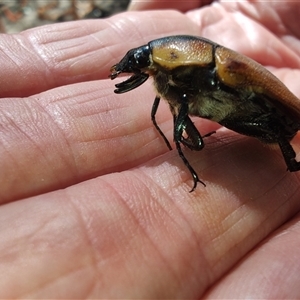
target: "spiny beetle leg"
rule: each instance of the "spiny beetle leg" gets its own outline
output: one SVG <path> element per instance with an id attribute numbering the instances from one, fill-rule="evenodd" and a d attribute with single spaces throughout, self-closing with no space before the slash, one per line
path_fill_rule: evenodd
<path id="1" fill-rule="evenodd" d="M 205 138 L 211 136 L 211 135 L 216 133 L 216 131 L 212 131 L 202 136 L 202 138 Z"/>
<path id="2" fill-rule="evenodd" d="M 300 162 L 297 162 L 295 158 L 296 156 L 296 154 L 294 150 L 290 144 L 285 138 L 281 138 L 278 142 L 287 166 L 289 171 L 292 172 L 294 172 L 300 170 Z"/>
<path id="3" fill-rule="evenodd" d="M 196 128 L 188 116 L 188 102 L 186 98 L 186 94 L 182 94 L 182 101 L 177 115 L 174 115 L 174 139 L 178 153 L 183 162 L 190 172 L 193 178 L 194 184 L 190 192 L 193 192 L 197 186 L 198 181 L 199 182 L 206 186 L 204 182 L 203 182 L 199 179 L 197 174 L 194 169 L 193 169 L 184 155 L 181 148 L 180 143 L 182 143 L 182 135 L 187 126 L 188 123 L 188 127 L 192 134 L 195 134 L 198 139 L 199 137 L 202 142 L 197 144 L 203 145 L 203 142 L 201 136 Z"/>
<path id="4" fill-rule="evenodd" d="M 151 115 L 151 119 L 153 123 L 153 124 L 157 130 L 164 140 L 166 144 L 170 151 L 172 148 L 168 140 L 164 134 L 161 130 L 156 121 L 155 117 L 160 101 L 160 97 L 156 96 L 154 102 L 152 106 Z"/>
<path id="5" fill-rule="evenodd" d="M 194 124 L 188 116 L 186 116 L 185 121 L 183 125 L 184 131 L 186 132 L 187 136 L 186 138 L 181 135 L 181 143 L 185 146 L 192 150 L 200 151 L 204 146 L 203 140 L 198 130 L 197 129 Z"/>

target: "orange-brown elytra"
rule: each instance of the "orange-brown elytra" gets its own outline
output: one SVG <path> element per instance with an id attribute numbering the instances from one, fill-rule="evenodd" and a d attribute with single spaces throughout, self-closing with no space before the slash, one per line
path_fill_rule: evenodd
<path id="1" fill-rule="evenodd" d="M 195 189 L 198 182 L 203 183 L 184 155 L 181 149 L 181 144 L 193 150 L 200 150 L 204 147 L 203 138 L 191 120 L 189 116 L 196 116 L 213 120 L 230 129 L 245 135 L 255 137 L 266 143 L 278 144 L 282 153 L 289 171 L 300 171 L 300 162 L 296 161 L 296 155 L 290 142 L 300 128 L 300 100 L 290 92 L 284 84 L 261 65 L 249 58 L 204 38 L 182 35 L 166 37 L 151 41 L 146 45 L 128 51 L 122 60 L 111 68 L 111 79 L 115 78 L 121 73 L 134 73 L 130 78 L 116 85 L 115 94 L 123 93 L 131 90 L 139 86 L 152 76 L 157 93 L 152 107 L 151 118 L 154 125 L 170 149 L 170 144 L 157 124 L 155 117 L 161 97 L 168 101 L 174 120 L 174 140 L 178 153 L 192 175 L 194 183 L 191 192 Z"/>

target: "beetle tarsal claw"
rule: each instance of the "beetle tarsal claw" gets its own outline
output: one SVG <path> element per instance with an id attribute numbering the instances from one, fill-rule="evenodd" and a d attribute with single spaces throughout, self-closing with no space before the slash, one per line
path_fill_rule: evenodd
<path id="1" fill-rule="evenodd" d="M 207 137 L 214 132 L 201 136 L 189 117 L 194 116 L 209 119 L 241 134 L 257 138 L 266 143 L 279 144 L 282 153 L 286 164 L 291 172 L 300 170 L 300 162 L 296 161 L 295 154 L 290 142 L 300 128 L 300 100 L 290 92 L 286 86 L 268 70 L 258 63 L 243 55 L 204 38 L 184 35 L 176 35 L 154 40 L 145 45 L 129 50 L 119 63 L 112 66 L 109 78 L 114 79 L 122 73 L 133 74 L 130 78 L 116 85 L 115 93 L 123 93 L 136 88 L 145 82 L 150 74 L 153 78 L 157 96 L 152 109 L 151 118 L 154 125 L 167 144 L 171 148 L 167 140 L 155 120 L 155 116 L 160 98 L 166 98 L 173 116 L 179 111 L 183 104 L 187 106 L 182 122 L 188 127 L 184 128 L 189 138 L 175 141 L 179 155 L 192 175 L 194 184 L 191 191 L 195 190 L 198 182 L 204 184 L 199 178 L 182 153 L 179 142 L 193 150 L 201 150 L 204 146 L 202 138 Z"/>
<path id="2" fill-rule="evenodd" d="M 199 182 L 200 183 L 205 187 L 206 187 L 206 184 L 198 178 L 197 174 L 195 173 L 193 174 L 192 175 L 194 184 L 193 185 L 192 189 L 189 191 L 190 193 L 194 191 L 196 188 Z"/>
<path id="3" fill-rule="evenodd" d="M 121 72 L 122 71 L 116 70 L 117 65 L 113 65 L 115 66 L 111 67 L 110 71 L 111 73 L 109 76 L 112 80 L 116 78 Z"/>

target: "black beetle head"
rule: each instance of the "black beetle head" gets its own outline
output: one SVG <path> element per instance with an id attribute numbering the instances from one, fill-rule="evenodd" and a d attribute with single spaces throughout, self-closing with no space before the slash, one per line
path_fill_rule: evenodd
<path id="1" fill-rule="evenodd" d="M 143 83 L 148 79 L 149 76 L 150 75 L 142 71 L 149 67 L 151 63 L 150 57 L 151 55 L 150 50 L 148 45 L 136 48 L 129 51 L 127 53 L 120 62 L 112 67 L 110 71 L 111 71 L 110 78 L 115 79 L 119 74 L 124 73 L 134 73 L 131 77 L 125 81 L 115 85 L 118 88 L 113 92 L 118 93 L 123 93 L 131 90 L 139 86 Z"/>

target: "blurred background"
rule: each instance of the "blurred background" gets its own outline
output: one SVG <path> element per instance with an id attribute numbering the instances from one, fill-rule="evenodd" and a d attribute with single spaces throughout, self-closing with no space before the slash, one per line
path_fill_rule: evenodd
<path id="1" fill-rule="evenodd" d="M 75 20 L 91 18 L 104 18 L 119 12 L 126 10 L 130 0 L 0 0 L 0 33 L 16 33 L 34 27 L 46 24 Z"/>

